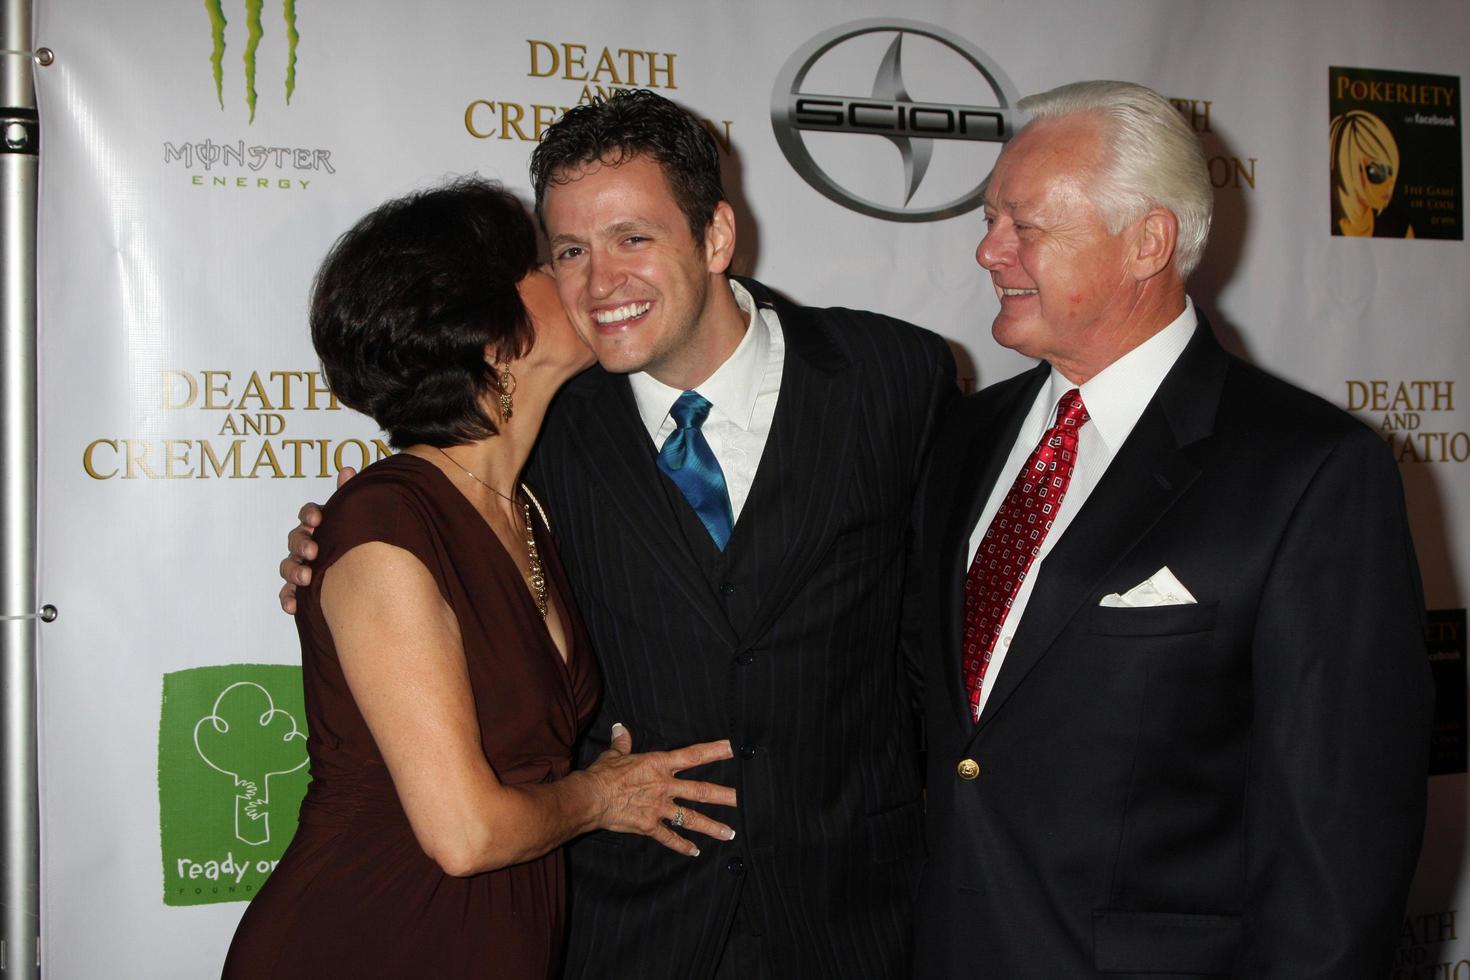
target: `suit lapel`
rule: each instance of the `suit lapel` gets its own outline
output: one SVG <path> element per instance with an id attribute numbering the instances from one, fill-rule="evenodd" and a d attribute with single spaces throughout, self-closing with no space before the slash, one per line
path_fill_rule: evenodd
<path id="1" fill-rule="evenodd" d="M 943 669 L 950 692 L 949 700 L 960 723 L 967 727 L 972 724 L 961 668 L 965 584 L 971 557 L 969 543 L 973 529 L 997 481 L 1014 477 L 1001 472 L 1029 409 L 1050 371 L 1045 363 L 1018 378 L 1012 389 L 993 401 L 978 400 L 975 404 L 983 406 L 962 423 L 958 444 L 936 449 L 935 458 L 955 457 L 960 464 L 949 471 L 949 486 L 942 487 L 936 499 L 949 502 L 949 512 L 944 516 L 941 534 L 944 590 L 940 598 L 940 616 L 946 630 L 944 649 L 949 652 Z"/>
<path id="2" fill-rule="evenodd" d="M 835 490 L 842 485 L 854 427 L 852 365 L 828 335 L 831 328 L 807 310 L 779 300 L 757 283 L 741 280 L 760 306 L 776 308 L 786 345 L 781 385 L 775 414 L 750 493 L 726 550 L 737 574 L 752 574 L 760 584 L 760 600 L 753 618 L 740 630 L 743 637 L 758 637 L 767 631 L 811 574 L 832 535 L 833 515 L 843 496 Z"/>
<path id="3" fill-rule="evenodd" d="M 1228 362 L 1202 315 L 1196 332 L 1079 513 L 1044 561 L 1025 612 L 988 697 L 979 722 L 980 731 L 992 720 L 1084 604 L 1093 598 L 1105 575 L 1167 511 L 1200 474 L 1187 448 L 1210 435 Z"/>
<path id="4" fill-rule="evenodd" d="M 649 578 L 661 587 L 676 590 L 681 603 L 701 615 L 715 632 L 733 639 L 731 627 L 696 557 L 691 552 L 661 482 L 653 446 L 643 425 L 626 376 L 609 374 L 594 366 L 596 378 L 573 394 L 583 401 L 577 425 L 572 426 L 571 438 L 585 463 L 585 479 L 601 484 L 601 492 L 595 495 L 608 518 L 625 524 L 628 536 L 642 544 L 663 573 Z"/>

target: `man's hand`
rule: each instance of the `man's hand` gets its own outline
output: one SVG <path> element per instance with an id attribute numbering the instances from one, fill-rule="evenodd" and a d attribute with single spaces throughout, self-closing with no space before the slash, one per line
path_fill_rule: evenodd
<path id="1" fill-rule="evenodd" d="M 285 583 L 280 590 L 278 596 L 281 607 L 285 613 L 294 615 L 296 611 L 296 591 L 298 586 L 307 586 L 311 580 L 312 570 L 309 563 L 316 557 L 318 548 L 313 538 L 315 528 L 319 526 L 322 518 L 321 506 L 313 502 L 308 502 L 300 510 L 298 516 L 299 524 L 288 534 L 288 555 L 279 564 L 279 574 Z M 353 467 L 345 467 L 338 473 L 337 484 L 339 489 L 357 473 Z"/>

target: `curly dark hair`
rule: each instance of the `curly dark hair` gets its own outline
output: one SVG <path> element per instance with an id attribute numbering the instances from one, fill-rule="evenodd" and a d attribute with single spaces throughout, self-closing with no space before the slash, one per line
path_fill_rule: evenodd
<path id="1" fill-rule="evenodd" d="M 481 405 L 487 394 L 500 394 L 500 378 L 487 362 L 487 347 L 502 361 L 522 357 L 531 347 L 535 333 L 516 285 L 535 264 L 537 250 L 534 225 L 520 201 L 497 184 L 467 176 L 435 188 L 391 200 L 373 210 L 334 243 L 317 274 L 310 303 L 311 337 L 330 387 L 343 403 L 375 419 L 396 449 L 419 443 L 440 447 L 459 445 L 498 433 L 497 426 Z"/>
<path id="2" fill-rule="evenodd" d="M 718 147 L 713 137 L 698 119 L 670 100 L 646 89 L 614 91 L 610 97 L 574 107 L 548 128 L 531 156 L 530 169 L 537 215 L 544 229 L 544 195 L 549 184 L 565 183 L 581 167 L 596 160 L 613 166 L 642 155 L 658 162 L 697 243 L 701 242 L 718 203 L 724 199 Z"/>

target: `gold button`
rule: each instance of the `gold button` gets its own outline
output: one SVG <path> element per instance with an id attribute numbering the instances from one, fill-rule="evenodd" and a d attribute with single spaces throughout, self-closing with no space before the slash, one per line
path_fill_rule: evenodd
<path id="1" fill-rule="evenodd" d="M 967 758 L 960 761 L 957 767 L 958 776 L 965 780 L 973 780 L 977 778 L 980 773 L 980 767 L 978 763 L 972 759 Z"/>

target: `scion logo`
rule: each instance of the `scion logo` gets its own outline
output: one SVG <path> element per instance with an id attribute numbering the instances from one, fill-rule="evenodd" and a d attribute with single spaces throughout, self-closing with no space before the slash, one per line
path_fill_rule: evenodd
<path id="1" fill-rule="evenodd" d="M 253 124 L 257 103 L 256 78 L 258 49 L 265 33 L 262 21 L 263 0 L 243 0 L 247 36 L 243 56 L 245 75 L 245 98 L 250 111 L 249 121 Z M 210 59 L 219 107 L 224 108 L 223 85 L 223 60 L 226 48 L 225 31 L 228 22 L 224 10 L 225 0 L 204 0 L 211 26 L 212 50 Z M 299 36 L 296 26 L 296 0 L 282 0 L 287 46 L 285 85 L 285 102 L 289 104 L 295 88 L 296 58 Z"/>
<path id="2" fill-rule="evenodd" d="M 813 38 L 795 52 L 777 76 L 772 98 L 772 123 L 777 141 L 792 167 L 818 192 L 847 208 L 872 217 L 905 222 L 931 221 L 956 216 L 974 209 L 982 200 L 982 181 L 993 163 L 954 156 L 948 166 L 933 168 L 936 141 L 950 141 L 950 145 L 1003 143 L 1014 133 L 1016 92 L 1005 73 L 980 49 L 949 31 L 916 21 L 883 18 L 845 23 Z M 806 134 L 843 134 L 843 139 L 881 137 L 897 147 L 902 165 L 902 182 L 895 173 L 887 201 L 876 199 L 861 175 L 847 174 L 842 182 L 816 161 Z M 819 76 L 834 85 L 839 77 L 853 78 L 852 58 L 871 58 L 876 52 L 873 43 L 892 36 L 876 67 L 869 96 L 850 96 L 804 91 L 809 76 Z M 969 85 L 975 97 L 967 102 L 920 101 L 911 97 L 902 62 L 906 43 L 911 49 L 911 77 L 932 88 Z M 855 152 L 830 144 L 829 165 L 849 166 Z M 926 179 L 945 190 L 919 192 Z M 836 61 L 836 71 L 827 70 L 827 61 Z"/>

